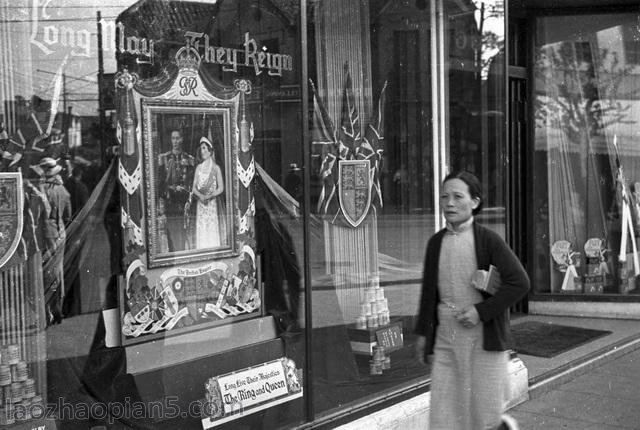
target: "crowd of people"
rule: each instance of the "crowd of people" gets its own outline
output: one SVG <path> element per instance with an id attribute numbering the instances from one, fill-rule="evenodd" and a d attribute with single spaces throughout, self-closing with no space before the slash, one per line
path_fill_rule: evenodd
<path id="1" fill-rule="evenodd" d="M 46 300 L 46 323 L 51 324 L 60 323 L 64 315 L 74 312 L 74 296 L 78 295 L 76 278 L 65 274 L 64 266 L 67 229 L 75 214 L 81 210 L 89 197 L 89 189 L 83 176 L 83 169 L 63 143 L 63 134 L 55 128 L 39 150 L 28 150 L 20 151 L 12 150 L 15 145 L 3 130 L 0 134 L 0 150 L 2 154 L 1 172 L 17 171 L 22 174 L 24 189 L 24 225 L 22 234 L 23 238 L 24 252 L 28 257 L 38 252 L 42 260 L 42 278 Z"/>

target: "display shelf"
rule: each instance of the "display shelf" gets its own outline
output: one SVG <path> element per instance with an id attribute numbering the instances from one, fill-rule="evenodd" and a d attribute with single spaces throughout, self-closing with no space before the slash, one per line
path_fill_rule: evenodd
<path id="1" fill-rule="evenodd" d="M 257 318 L 214 327 L 210 327 L 197 331 L 191 331 L 174 336 L 126 346 L 127 368 L 129 373 L 136 374 L 153 371 L 218 353 L 243 347 L 248 345 L 271 340 L 276 338 L 276 329 L 272 315 L 262 318 Z"/>

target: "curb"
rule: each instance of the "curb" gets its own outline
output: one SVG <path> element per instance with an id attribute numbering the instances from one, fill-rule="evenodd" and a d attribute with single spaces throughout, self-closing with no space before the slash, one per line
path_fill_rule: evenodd
<path id="1" fill-rule="evenodd" d="M 529 380 L 529 397 L 533 399 L 541 396 L 553 390 L 575 378 L 595 368 L 614 360 L 623 355 L 640 348 L 640 335 L 632 335 L 613 344 L 609 345 L 563 365 L 555 369 L 551 370 Z"/>
<path id="2" fill-rule="evenodd" d="M 430 406 L 430 402 L 431 392 L 426 392 L 378 411 L 356 420 L 335 428 L 334 430 L 373 430 L 377 429 L 394 430 L 421 429 L 428 429 L 428 421 Z"/>

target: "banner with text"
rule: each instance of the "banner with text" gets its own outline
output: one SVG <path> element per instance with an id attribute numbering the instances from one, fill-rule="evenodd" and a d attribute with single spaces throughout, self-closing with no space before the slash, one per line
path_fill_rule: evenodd
<path id="1" fill-rule="evenodd" d="M 279 359 L 230 373 L 210 378 L 205 385 L 205 398 L 202 410 L 203 416 L 202 423 L 203 429 L 208 429 L 224 423 L 285 402 L 298 398 L 303 395 L 302 381 L 302 371 L 296 368 L 295 362 L 288 358 L 284 357 Z"/>

